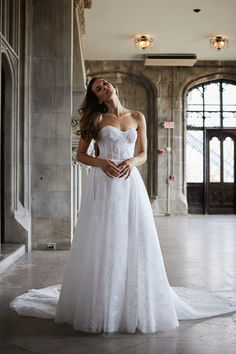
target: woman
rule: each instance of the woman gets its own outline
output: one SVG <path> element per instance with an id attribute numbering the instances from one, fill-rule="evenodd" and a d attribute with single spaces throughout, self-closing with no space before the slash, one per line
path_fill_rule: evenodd
<path id="1" fill-rule="evenodd" d="M 144 115 L 140 112 L 131 111 L 123 107 L 122 106 L 116 94 L 117 91 L 114 85 L 107 81 L 99 78 L 93 78 L 90 82 L 88 87 L 86 96 L 80 110 L 82 114 L 81 125 L 81 136 L 77 156 L 77 160 L 87 165 L 96 166 L 101 167 L 105 174 L 111 178 L 120 176 L 120 178 L 127 174 L 127 178 L 128 178 L 133 167 L 142 165 L 146 160 L 147 152 L 146 131 L 146 127 Z M 122 162 L 119 166 L 113 161 L 108 159 L 94 158 L 87 155 L 87 150 L 92 138 L 97 140 L 99 131 L 107 126 L 112 126 L 122 131 L 129 131 L 131 128 L 137 130 L 138 136 L 137 140 L 138 148 L 138 155 L 134 158 L 133 156 Z"/>
<path id="2" fill-rule="evenodd" d="M 81 117 L 79 133 L 81 136 L 78 148 L 77 159 L 84 164 L 92 166 L 83 193 L 79 218 L 76 226 L 70 255 L 62 286 L 55 286 L 31 291 L 16 298 L 11 305 L 19 314 L 52 318 L 58 323 L 72 324 L 75 329 L 87 332 L 124 332 L 133 333 L 139 329 L 143 334 L 179 327 L 178 319 L 193 319 L 207 317 L 236 311 L 236 304 L 212 293 L 185 288 L 170 287 L 167 277 L 148 196 L 141 177 L 136 167 L 141 165 L 146 161 L 147 153 L 146 128 L 145 119 L 142 113 L 129 110 L 123 107 L 118 98 L 115 86 L 106 80 L 94 77 L 89 84 L 84 101 L 80 108 Z M 88 155 L 87 151 L 92 138 L 98 142 L 99 156 L 93 157 Z M 137 155 L 133 157 L 136 140 L 137 142 Z"/>

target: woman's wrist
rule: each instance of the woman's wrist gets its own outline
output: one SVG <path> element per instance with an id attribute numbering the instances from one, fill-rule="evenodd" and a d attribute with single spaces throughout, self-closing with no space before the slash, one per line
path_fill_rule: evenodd
<path id="1" fill-rule="evenodd" d="M 131 159 L 133 162 L 134 168 L 136 166 L 137 160 L 135 157 L 132 157 Z"/>
<path id="2" fill-rule="evenodd" d="M 101 167 L 102 163 L 104 159 L 97 157 L 95 157 L 96 161 L 96 165 L 97 167 Z"/>

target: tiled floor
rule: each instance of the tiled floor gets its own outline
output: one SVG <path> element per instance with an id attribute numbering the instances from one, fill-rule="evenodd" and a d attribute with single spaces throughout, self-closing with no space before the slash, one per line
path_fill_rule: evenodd
<path id="1" fill-rule="evenodd" d="M 91 335 L 75 331 L 69 326 L 56 325 L 53 321 L 34 318 L 20 317 L 8 308 L 10 300 L 30 288 L 39 288 L 61 282 L 69 251 L 35 251 L 29 255 L 23 256 L 19 261 L 0 276 L 0 354 L 26 353 L 55 354 L 106 354 L 110 353 L 127 354 L 236 354 L 236 314 L 192 321 L 181 321 L 178 329 L 147 335 L 139 334 L 116 334 L 111 336 Z M 174 286 L 184 286 L 211 290 L 230 298 L 236 300 L 236 216 L 200 216 L 158 217 L 156 221 L 165 263 L 170 284 Z"/>

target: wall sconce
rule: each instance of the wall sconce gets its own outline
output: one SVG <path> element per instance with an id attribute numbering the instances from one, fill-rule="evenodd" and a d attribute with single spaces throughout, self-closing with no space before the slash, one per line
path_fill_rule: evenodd
<path id="1" fill-rule="evenodd" d="M 153 37 L 150 37 L 152 36 L 147 34 L 143 34 L 141 35 L 136 35 L 134 40 L 135 42 L 136 47 L 138 47 L 140 49 L 145 50 L 145 49 L 150 47 L 153 41 Z"/>
<path id="2" fill-rule="evenodd" d="M 220 50 L 225 47 L 226 47 L 229 42 L 228 38 L 225 36 L 221 35 L 217 35 L 210 38 L 210 44 L 212 47 L 218 49 L 216 50 Z"/>

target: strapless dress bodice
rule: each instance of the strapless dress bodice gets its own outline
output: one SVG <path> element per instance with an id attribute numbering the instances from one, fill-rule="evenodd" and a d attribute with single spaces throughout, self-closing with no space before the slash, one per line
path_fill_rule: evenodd
<path id="1" fill-rule="evenodd" d="M 111 125 L 107 125 L 100 130 L 99 133 L 98 145 L 100 154 L 99 153 L 99 157 L 114 160 L 124 160 L 130 158 L 134 155 L 135 144 L 137 137 L 137 133 L 136 129 L 130 129 L 123 131 Z"/>

